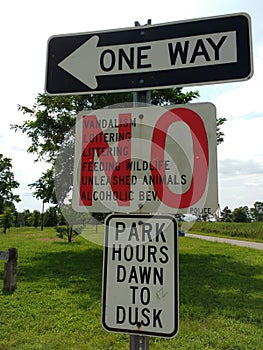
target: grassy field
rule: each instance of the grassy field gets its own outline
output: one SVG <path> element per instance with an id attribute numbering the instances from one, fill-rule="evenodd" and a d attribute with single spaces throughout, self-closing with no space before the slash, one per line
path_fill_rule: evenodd
<path id="1" fill-rule="evenodd" d="M 38 349 L 49 350 L 117 350 L 129 349 L 129 335 L 107 333 L 100 324 L 101 306 L 101 285 L 103 248 L 79 236 L 70 244 L 57 238 L 55 229 L 45 229 L 43 233 L 38 229 L 25 228 L 13 230 L 5 235 L 0 233 L 0 250 L 5 250 L 12 246 L 18 248 L 19 258 L 19 270 L 17 290 L 10 294 L 0 291 L 0 350 L 34 350 Z M 180 328 L 178 336 L 171 340 L 150 337 L 150 350 L 160 350 L 180 349 L 187 350 L 205 350 L 209 349 L 222 350 L 263 350 L 263 257 L 261 251 L 188 238 L 179 237 L 180 265 Z M 91 226 L 86 234 L 94 241 L 97 237 L 99 242 L 102 236 L 103 226 L 99 226 L 99 234 Z M 0 260 L 0 278 L 2 278 L 4 262 Z"/>
<path id="2" fill-rule="evenodd" d="M 196 222 L 191 228 L 188 232 L 195 233 L 212 235 L 220 237 L 225 237 L 233 239 L 237 239 L 248 240 L 254 241 L 263 242 L 263 222 L 242 223 L 232 222 Z"/>

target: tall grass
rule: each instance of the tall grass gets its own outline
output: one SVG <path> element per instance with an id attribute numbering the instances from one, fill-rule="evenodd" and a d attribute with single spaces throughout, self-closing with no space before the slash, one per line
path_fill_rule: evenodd
<path id="1" fill-rule="evenodd" d="M 191 227 L 190 231 L 194 233 L 195 232 L 210 234 L 214 235 L 218 235 L 237 238 L 241 238 L 255 240 L 263 243 L 263 222 L 242 223 L 230 222 L 197 222 Z"/>

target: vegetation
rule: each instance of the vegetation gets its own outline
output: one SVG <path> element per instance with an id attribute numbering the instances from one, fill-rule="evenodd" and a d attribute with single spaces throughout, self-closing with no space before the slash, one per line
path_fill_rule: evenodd
<path id="1" fill-rule="evenodd" d="M 13 193 L 13 190 L 17 188 L 20 184 L 14 179 L 14 175 L 12 169 L 11 159 L 9 158 L 4 157 L 3 154 L 0 154 L 0 214 L 2 214 L 7 207 L 14 209 L 14 202 L 19 202 L 20 200 L 19 196 Z"/>
<path id="2" fill-rule="evenodd" d="M 221 215 L 221 221 L 228 222 L 249 222 L 253 221 L 262 222 L 263 220 L 263 202 L 258 201 L 254 203 L 254 207 L 249 209 L 247 206 L 239 207 L 234 209 L 233 212 L 227 206 L 222 210 Z"/>
<path id="3" fill-rule="evenodd" d="M 13 192 L 20 184 L 14 179 L 14 175 L 12 169 L 11 158 L 6 158 L 0 153 L 0 228 L 2 225 L 4 233 L 13 226 L 15 219 L 15 206 L 14 202 L 19 202 L 20 200 L 19 195 L 14 194 Z"/>
<path id="4" fill-rule="evenodd" d="M 232 220 L 235 222 L 250 222 L 251 220 L 249 214 L 249 208 L 246 206 L 242 207 L 235 208 L 232 214 Z"/>
<path id="5" fill-rule="evenodd" d="M 231 222 L 232 220 L 232 212 L 227 205 L 221 212 L 221 220 L 224 222 Z"/>
<path id="6" fill-rule="evenodd" d="M 65 236 L 70 244 L 71 243 L 74 237 L 78 235 L 78 232 L 74 230 L 72 226 L 67 225 L 62 227 L 60 226 L 56 227 L 57 235 L 60 238 L 64 239 Z"/>
<path id="7" fill-rule="evenodd" d="M 263 222 L 263 202 L 260 202 L 258 201 L 254 203 L 254 207 L 250 209 L 250 214 L 252 218 L 252 220 L 256 221 Z"/>
<path id="8" fill-rule="evenodd" d="M 28 227 L 32 226 L 37 228 L 41 226 L 42 220 L 42 215 L 37 209 L 32 212 L 27 209 L 22 212 L 18 212 L 13 208 L 9 208 L 7 207 L 1 215 L 0 213 L 0 227 L 2 227 L 5 233 L 8 228 L 13 227 Z M 43 214 L 43 222 L 45 227 L 54 226 L 60 223 L 64 226 L 65 222 L 61 214 L 58 209 L 54 207 L 49 207 Z"/>
<path id="9" fill-rule="evenodd" d="M 191 233 L 199 233 L 206 234 L 214 236 L 215 235 L 221 237 L 235 238 L 249 240 L 254 241 L 263 242 L 263 222 L 253 222 L 249 223 L 235 222 L 196 222 L 190 229 Z"/>
<path id="10" fill-rule="evenodd" d="M 0 290 L 0 349 L 19 350 L 43 349 L 48 350 L 94 350 L 117 350 L 128 349 L 129 336 L 125 334 L 115 334 L 106 332 L 100 324 L 101 312 L 102 248 L 78 236 L 71 246 L 57 238 L 55 228 L 49 228 L 44 231 L 34 228 L 12 228 L 8 235 L 0 235 L 2 251 L 14 245 L 19 250 L 17 290 L 12 294 L 7 294 Z M 262 350 L 262 329 L 263 325 L 262 302 L 262 252 L 253 249 L 236 247 L 182 237 L 179 242 L 180 250 L 180 328 L 178 336 L 172 340 L 150 337 L 150 350 L 188 349 L 193 350 Z M 95 235 L 95 226 L 90 226 L 89 231 Z M 0 261 L 0 276 L 4 267 Z M 103 226 L 99 225 L 99 233 L 102 234 Z"/>
<path id="11" fill-rule="evenodd" d="M 1 219 L 1 224 L 3 227 L 3 233 L 7 233 L 5 232 L 12 227 L 14 222 L 14 214 L 12 208 L 7 208 L 9 207 L 5 208 L 3 214 L 1 216 L 0 221 Z"/>

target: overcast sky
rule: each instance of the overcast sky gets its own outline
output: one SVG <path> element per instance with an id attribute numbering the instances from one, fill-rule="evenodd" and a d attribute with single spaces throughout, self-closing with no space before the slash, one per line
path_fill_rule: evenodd
<path id="1" fill-rule="evenodd" d="M 10 124 L 22 122 L 26 117 L 17 111 L 17 105 L 32 106 L 38 93 L 44 92 L 47 39 L 53 35 L 133 27 L 136 20 L 145 25 L 150 18 L 154 24 L 242 12 L 246 12 L 251 16 L 252 22 L 254 73 L 253 77 L 245 82 L 219 84 L 207 86 L 189 87 L 185 90 L 199 90 L 201 97 L 196 102 L 211 102 L 216 105 L 218 117 L 226 117 L 227 121 L 222 129 L 225 134 L 225 141 L 218 148 L 219 184 L 219 202 L 222 210 L 226 205 L 233 209 L 240 206 L 252 207 L 255 201 L 263 201 L 263 144 L 262 140 L 263 122 L 262 90 L 263 72 L 263 2 L 256 0 L 222 0 L 218 1 L 192 0 L 185 2 L 173 0 L 165 0 L 161 2 L 135 0 L 127 2 L 117 0 L 107 1 L 67 1 L 63 0 L 35 2 L 27 0 L 5 1 L 1 6 L 1 86 L 1 106 L 0 153 L 12 159 L 13 169 L 16 179 L 20 184 L 18 192 L 22 200 L 16 207 L 20 211 L 27 209 L 41 209 L 41 203 L 33 198 L 27 185 L 35 181 L 47 167 L 33 162 L 34 156 L 27 154 L 26 149 L 30 144 L 25 136 L 10 130 Z"/>

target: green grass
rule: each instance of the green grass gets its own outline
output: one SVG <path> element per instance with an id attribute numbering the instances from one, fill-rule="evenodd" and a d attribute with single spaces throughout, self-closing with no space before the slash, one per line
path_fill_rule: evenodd
<path id="1" fill-rule="evenodd" d="M 189 232 L 193 233 L 206 234 L 221 237 L 225 237 L 233 239 L 249 240 L 252 241 L 263 242 L 263 222 L 242 223 L 228 222 L 197 222 L 193 224 L 195 225 L 191 225 Z"/>
<path id="2" fill-rule="evenodd" d="M 38 349 L 49 350 L 117 350 L 129 349 L 129 336 L 125 334 L 115 334 L 104 331 L 100 323 L 101 307 L 101 284 L 103 248 L 79 236 L 72 244 L 57 238 L 55 229 L 47 229 L 43 232 L 32 228 L 12 230 L 5 235 L 0 233 L 0 250 L 17 247 L 19 256 L 18 267 L 19 271 L 17 290 L 11 294 L 0 291 L 0 350 L 34 350 Z M 150 337 L 150 350 L 190 349 L 195 350 L 263 350 L 263 257 L 261 251 L 188 238 L 179 237 L 180 263 L 180 328 L 178 336 L 172 340 Z M 93 227 L 87 234 L 95 241 L 96 234 L 101 241 L 103 226 L 99 226 L 98 234 Z M 4 262 L 0 260 L 0 278 L 2 278 Z"/>

